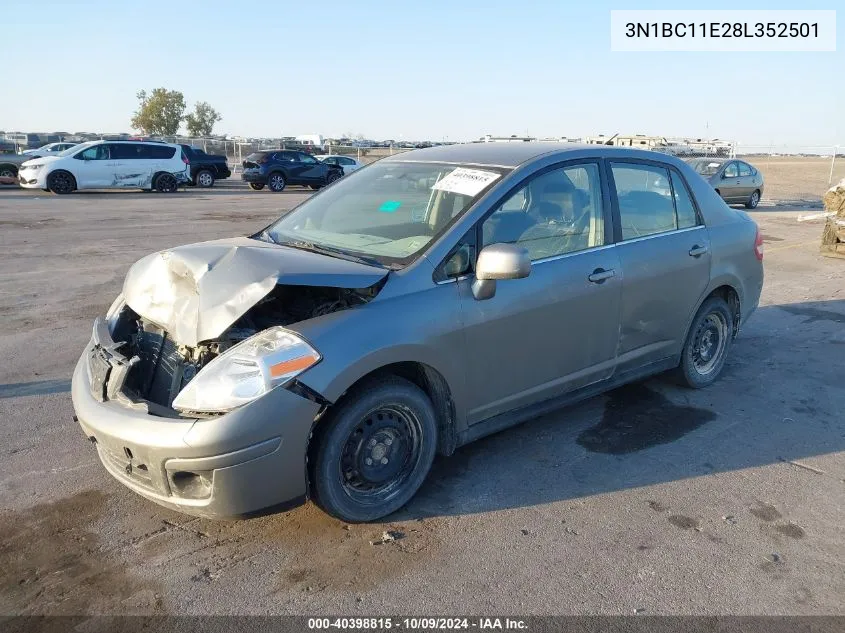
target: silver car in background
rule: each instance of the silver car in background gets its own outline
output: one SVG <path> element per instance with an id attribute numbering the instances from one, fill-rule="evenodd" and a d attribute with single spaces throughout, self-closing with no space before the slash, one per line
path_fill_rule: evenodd
<path id="1" fill-rule="evenodd" d="M 697 158 L 688 160 L 691 167 L 699 174 L 709 182 L 727 204 L 742 204 L 749 209 L 756 208 L 762 196 L 764 189 L 764 182 L 762 174 L 754 167 L 748 163 L 739 159 L 707 158 Z"/>
<path id="2" fill-rule="evenodd" d="M 206 517 L 234 517 L 295 505 L 311 498 L 327 512 L 346 521 L 371 521 L 396 511 L 411 499 L 428 473 L 436 452 L 447 456 L 462 444 L 620 385 L 668 370 L 690 388 L 708 387 L 718 378 L 737 332 L 757 307 L 763 282 L 762 241 L 756 225 L 744 212 L 728 208 L 690 166 L 675 157 L 613 147 L 539 143 L 480 143 L 429 148 L 385 158 L 340 179 L 255 235 L 178 247 L 144 257 L 129 270 L 121 294 L 95 327 L 73 375 L 72 396 L 78 421 L 108 471 L 132 490 L 167 507 Z"/>

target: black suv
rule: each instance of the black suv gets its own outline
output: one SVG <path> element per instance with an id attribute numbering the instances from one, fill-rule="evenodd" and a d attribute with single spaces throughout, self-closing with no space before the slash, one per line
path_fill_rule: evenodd
<path id="1" fill-rule="evenodd" d="M 271 191 L 280 192 L 288 185 L 303 185 L 318 189 L 342 177 L 343 171 L 341 167 L 324 163 L 304 152 L 291 150 L 268 150 L 251 154 L 243 162 L 242 178 L 254 190 L 261 190 L 266 185 Z"/>

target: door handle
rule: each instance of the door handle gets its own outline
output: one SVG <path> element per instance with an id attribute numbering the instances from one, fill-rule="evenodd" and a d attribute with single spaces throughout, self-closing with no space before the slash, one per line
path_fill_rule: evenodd
<path id="1" fill-rule="evenodd" d="M 694 245 L 689 251 L 689 255 L 693 257 L 699 257 L 702 255 L 706 254 L 709 250 L 708 246 L 704 246 Z"/>
<path id="2" fill-rule="evenodd" d="M 588 282 L 600 284 L 606 280 L 614 276 L 615 272 L 613 269 L 607 270 L 601 268 L 597 268 L 592 274 L 588 275 Z"/>

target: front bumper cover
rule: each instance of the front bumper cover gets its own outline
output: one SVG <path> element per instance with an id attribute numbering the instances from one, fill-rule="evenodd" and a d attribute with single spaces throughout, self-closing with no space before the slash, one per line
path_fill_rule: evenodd
<path id="1" fill-rule="evenodd" d="M 306 450 L 313 422 L 321 406 L 283 388 L 277 388 L 255 401 L 222 416 L 210 419 L 167 418 L 150 414 L 143 403 L 132 403 L 122 396 L 110 399 L 108 385 L 105 390 L 107 396 L 102 402 L 93 394 L 88 364 L 97 343 L 94 336 L 74 369 L 72 399 L 78 421 L 86 435 L 96 446 L 99 458 L 110 474 L 135 492 L 159 504 L 185 513 L 211 518 L 232 518 L 256 513 L 269 508 L 297 505 L 306 498 Z"/>

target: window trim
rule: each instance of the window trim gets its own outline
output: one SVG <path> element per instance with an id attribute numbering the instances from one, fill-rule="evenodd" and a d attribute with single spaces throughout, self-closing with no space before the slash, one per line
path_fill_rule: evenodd
<path id="1" fill-rule="evenodd" d="M 738 164 L 736 160 L 731 160 L 726 163 L 721 171 L 720 174 L 723 178 L 739 178 L 739 168 Z M 728 176 L 726 172 L 727 172 L 728 167 L 733 164 L 736 168 L 736 176 Z"/>
<path id="2" fill-rule="evenodd" d="M 656 160 L 636 158 L 608 158 L 603 159 L 606 164 L 606 173 L 612 200 L 612 211 L 614 227 L 614 239 L 616 244 L 629 243 L 649 238 L 675 234 L 679 232 L 691 230 L 705 226 L 699 205 L 686 180 L 677 168 L 673 165 Z M 677 228 L 670 230 L 625 240 L 622 236 L 621 214 L 616 186 L 612 171 L 612 164 L 623 164 L 626 163 L 655 167 L 667 170 L 670 174 L 674 172 L 682 181 L 693 204 L 698 224 L 682 229 Z M 669 182 L 673 208 L 675 215 L 676 227 L 678 221 L 677 206 L 674 195 L 674 187 L 670 176 Z"/>
<path id="3" fill-rule="evenodd" d="M 457 277 L 447 278 L 442 277 L 442 268 L 460 245 L 466 235 L 474 232 L 475 249 L 474 258 L 470 265 L 474 271 L 477 262 L 477 258 L 483 248 L 483 240 L 482 229 L 483 223 L 504 204 L 507 200 L 521 189 L 530 181 L 552 171 L 585 164 L 596 164 L 600 183 L 602 211 L 604 221 L 603 244 L 576 251 L 548 257 L 532 262 L 532 266 L 538 264 L 566 257 L 590 252 L 614 246 L 612 209 L 611 205 L 610 192 L 606 175 L 603 157 L 589 157 L 563 160 L 532 172 L 525 175 L 497 199 L 486 213 L 457 241 L 455 245 L 435 267 L 432 278 L 435 284 L 440 285 L 451 283 L 474 276 L 474 272 L 468 273 Z"/>

